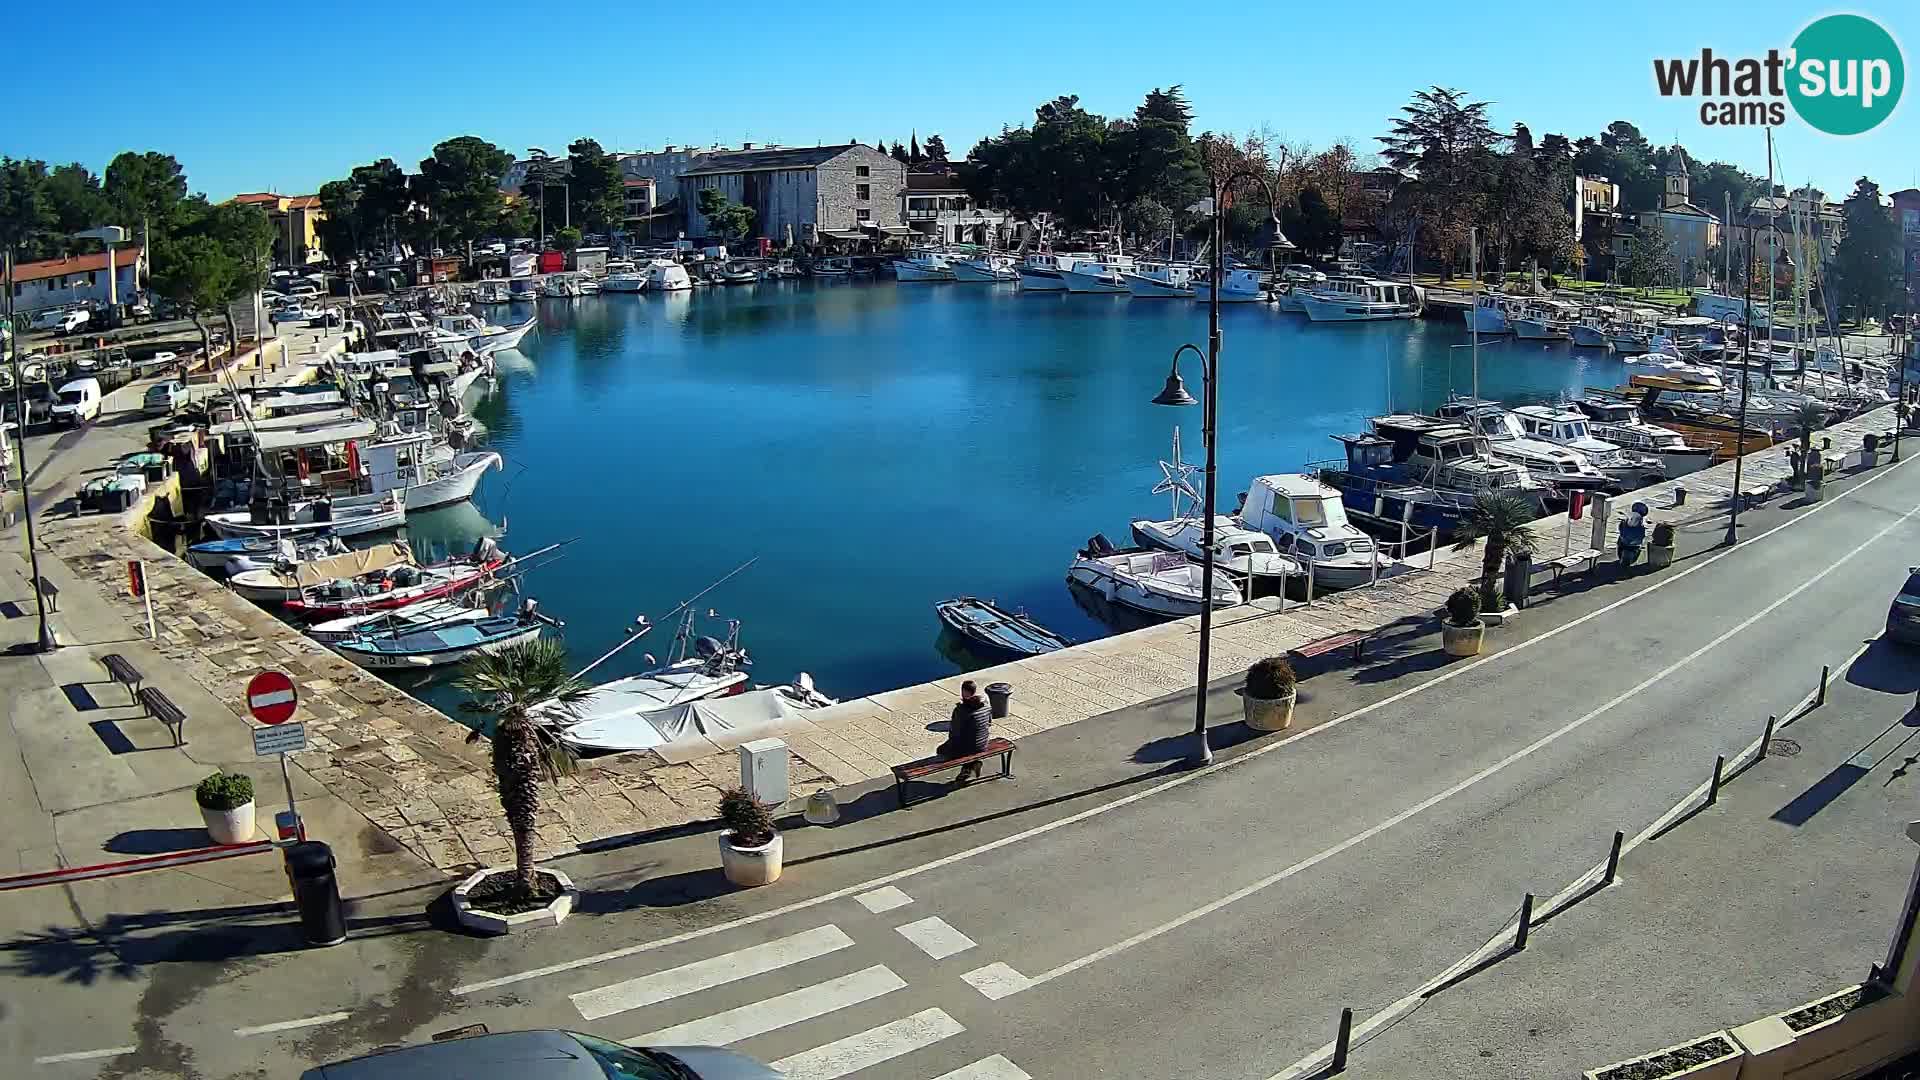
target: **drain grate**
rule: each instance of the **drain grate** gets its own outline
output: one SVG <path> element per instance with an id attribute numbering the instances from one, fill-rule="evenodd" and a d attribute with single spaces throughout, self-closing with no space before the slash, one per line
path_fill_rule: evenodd
<path id="1" fill-rule="evenodd" d="M 1769 755 L 1788 757 L 1797 756 L 1801 750 L 1801 745 L 1792 739 L 1782 738 L 1775 738 L 1768 745 L 1767 751 Z"/>

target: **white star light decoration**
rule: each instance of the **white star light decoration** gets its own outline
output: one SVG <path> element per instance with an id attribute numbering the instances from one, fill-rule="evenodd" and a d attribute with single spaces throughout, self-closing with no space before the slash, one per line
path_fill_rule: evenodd
<path id="1" fill-rule="evenodd" d="M 1180 497 L 1183 493 L 1194 505 L 1200 502 L 1199 496 L 1189 481 L 1197 467 L 1182 461 L 1179 427 L 1173 429 L 1171 461 L 1162 461 L 1158 463 L 1164 478 L 1152 490 L 1152 494 L 1170 494 L 1172 499 L 1172 512 L 1175 519 L 1181 519 Z"/>

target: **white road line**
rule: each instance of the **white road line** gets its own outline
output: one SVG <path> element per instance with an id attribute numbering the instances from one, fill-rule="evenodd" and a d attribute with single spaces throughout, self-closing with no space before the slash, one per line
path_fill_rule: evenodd
<path id="1" fill-rule="evenodd" d="M 1030 1075 L 1003 1056 L 997 1054 L 972 1063 L 959 1069 L 943 1074 L 934 1080 L 1032 1080 Z"/>
<path id="2" fill-rule="evenodd" d="M 1005 962 L 996 962 L 965 973 L 960 978 L 991 1000 L 998 1000 L 1026 989 L 1030 981 Z"/>
<path id="3" fill-rule="evenodd" d="M 1434 991 L 1455 979 L 1460 973 L 1509 948 L 1517 926 L 1517 916 L 1509 920 L 1486 944 L 1467 954 L 1411 992 L 1356 1025 L 1351 1032 L 1351 1044 L 1355 1049 L 1370 1039 L 1376 1030 L 1392 1023 L 1420 1006 Z M 1632 838 L 1624 841 L 1620 852 L 1624 870 L 1625 857 L 1663 831 L 1675 820 L 1699 805 L 1712 781 L 1701 782 Z M 1603 880 L 1607 861 L 1603 859 L 1536 909 L 1534 924 L 1562 909 L 1577 896 Z M 1336 1045 L 1331 1041 L 1267 1080 L 1298 1080 L 1318 1071 L 1332 1059 Z M 1759 752 L 1764 733 L 1728 760 L 1729 776 Z M 1832 671 L 1833 678 L 1841 678 L 1856 660 L 1876 643 L 1877 639 L 1865 642 Z M 1783 715 L 1798 716 L 1825 687 L 1811 691 Z M 1616 872 L 1615 885 L 1624 880 L 1624 872 Z"/>
<path id="4" fill-rule="evenodd" d="M 137 1048 L 133 1046 L 125 1046 L 41 1056 L 34 1059 L 36 1064 L 48 1064 L 97 1059 L 133 1053 Z"/>
<path id="5" fill-rule="evenodd" d="M 571 995 L 571 999 L 584 1019 L 594 1020 L 768 972 L 853 946 L 853 940 L 836 926 L 828 925 L 795 935 L 633 979 Z"/>
<path id="6" fill-rule="evenodd" d="M 943 959 L 974 947 L 977 943 L 936 915 L 899 926 L 896 931 L 935 960 Z"/>
<path id="7" fill-rule="evenodd" d="M 346 1012 L 336 1012 L 305 1018 L 285 1021 L 249 1027 L 234 1028 L 233 1034 L 241 1037 L 314 1027 L 348 1020 L 350 1014 Z"/>
<path id="8" fill-rule="evenodd" d="M 1561 625 L 1457 667 L 1451 667 L 1424 682 L 1295 734 L 1121 797 L 919 865 L 898 870 L 850 886 L 707 927 L 507 975 L 454 986 L 453 995 L 467 995 L 611 961 L 781 917 L 928 873 L 1085 821 L 1244 764 L 1307 739 L 1318 736 L 1493 663 L 1498 663 L 1682 580 L 1777 533 L 1793 527 L 1836 505 L 1920 458 L 1916 456 L 1888 466 L 1874 476 L 1780 524 L 1742 541 L 1739 545 L 1698 559 L 1692 566 L 1670 572 L 1654 583 Z"/>
<path id="9" fill-rule="evenodd" d="M 964 1027 L 941 1009 L 931 1008 L 901 1019 L 774 1062 L 772 1066 L 790 1080 L 833 1080 L 933 1044 L 964 1031 Z"/>
<path id="10" fill-rule="evenodd" d="M 857 1004 L 905 987 L 907 983 L 885 966 L 872 966 L 861 971 L 627 1040 L 631 1045 L 727 1045 Z"/>
<path id="11" fill-rule="evenodd" d="M 900 889 L 890 885 L 855 896 L 855 900 L 868 911 L 874 913 L 882 913 L 912 903 L 911 898 Z"/>
<path id="12" fill-rule="evenodd" d="M 1797 597 L 1920 512 L 1917 505 L 1793 589 L 1703 645 L 1584 714 L 1467 777 L 1356 834 L 1257 881 L 1128 938 L 1028 978 L 1026 988 L 1043 984 L 1173 931 L 1305 871 L 1372 838 L 1495 775 L 1584 726 L 1695 661 Z"/>

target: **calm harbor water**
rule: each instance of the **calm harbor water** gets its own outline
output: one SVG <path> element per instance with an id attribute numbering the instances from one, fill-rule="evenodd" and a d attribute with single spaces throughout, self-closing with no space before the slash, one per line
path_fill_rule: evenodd
<path id="1" fill-rule="evenodd" d="M 1113 632 L 1080 606 L 1063 581 L 1074 550 L 1096 531 L 1125 543 L 1130 517 L 1167 514 L 1168 498 L 1150 494 L 1178 423 L 1189 462 L 1201 460 L 1199 410 L 1151 405 L 1179 343 L 1205 344 L 1205 307 L 1187 302 L 1021 293 L 1010 287 L 794 281 L 663 295 L 612 295 L 538 304 L 539 332 L 503 359 L 500 384 L 476 410 L 508 466 L 485 480 L 476 506 L 419 517 L 411 532 L 459 543 L 486 519 L 507 524 L 502 546 L 519 553 L 578 536 L 564 558 L 529 575 L 525 591 L 566 624 L 566 642 L 583 664 L 612 645 L 639 612 L 655 619 L 749 557 L 759 562 L 700 603 L 738 620 L 759 681 L 783 682 L 806 669 L 826 693 L 845 698 L 946 676 L 958 667 L 940 648 L 934 602 L 969 592 L 1020 607 L 1075 641 Z M 1364 429 L 1366 417 L 1391 409 L 1429 409 L 1473 381 L 1465 328 L 1449 320 L 1320 326 L 1265 305 L 1229 305 L 1223 312 L 1219 492 L 1226 509 L 1250 477 L 1340 455 L 1329 434 Z M 1531 400 L 1625 381 L 1618 360 L 1561 345 L 1484 341 L 1479 352 L 1482 396 Z M 665 656 L 672 627 L 662 627 L 595 675 L 640 671 L 644 649 Z M 1201 370 L 1189 354 L 1182 372 L 1197 397 Z M 443 707 L 459 696 L 443 685 L 423 691 Z"/>

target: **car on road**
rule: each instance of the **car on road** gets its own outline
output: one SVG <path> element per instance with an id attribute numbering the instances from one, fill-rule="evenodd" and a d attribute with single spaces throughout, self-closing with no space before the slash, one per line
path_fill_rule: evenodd
<path id="1" fill-rule="evenodd" d="M 57 400 L 51 408 L 51 421 L 76 425 L 97 419 L 100 414 L 103 394 L 100 383 L 94 378 L 81 378 L 68 382 L 59 388 Z"/>
<path id="2" fill-rule="evenodd" d="M 716 1047 L 631 1047 L 594 1036 L 552 1029 L 542 1029 L 452 1037 L 436 1036 L 436 1042 L 382 1051 L 306 1070 L 300 1080 L 536 1080 L 781 1080 L 782 1074 L 738 1052 Z"/>
<path id="3" fill-rule="evenodd" d="M 68 335 L 77 332 L 88 324 L 91 319 L 91 314 L 86 308 L 77 308 L 65 312 L 53 328 L 57 335 Z"/>
<path id="4" fill-rule="evenodd" d="M 276 324 L 283 322 L 303 322 L 322 317 L 324 312 L 317 308 L 310 308 L 298 303 L 292 303 L 277 309 L 270 314 L 270 321 Z"/>
<path id="5" fill-rule="evenodd" d="M 178 362 L 178 356 L 176 352 L 168 350 L 159 350 L 149 356 L 136 362 L 134 366 L 137 373 L 158 370 L 164 370 Z"/>
<path id="6" fill-rule="evenodd" d="M 1886 624 L 1886 636 L 1894 641 L 1911 645 L 1920 645 L 1920 567 L 1911 567 L 1908 577 L 1891 602 Z"/>
<path id="7" fill-rule="evenodd" d="M 142 408 L 143 413 L 149 416 L 162 416 L 171 415 L 188 401 L 188 393 L 186 387 L 181 381 L 171 379 L 148 387 L 144 394 Z"/>

